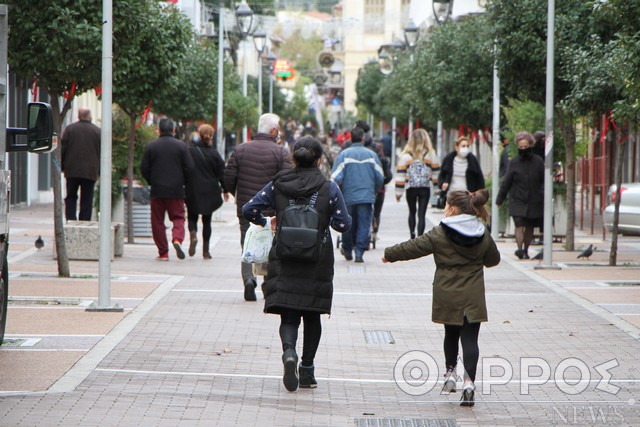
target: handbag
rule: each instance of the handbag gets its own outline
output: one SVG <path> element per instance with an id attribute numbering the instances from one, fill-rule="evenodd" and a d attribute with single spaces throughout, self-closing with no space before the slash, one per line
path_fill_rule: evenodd
<path id="1" fill-rule="evenodd" d="M 440 209 L 444 209 L 446 204 L 446 191 L 440 190 L 440 191 L 436 200 L 436 208 Z"/>

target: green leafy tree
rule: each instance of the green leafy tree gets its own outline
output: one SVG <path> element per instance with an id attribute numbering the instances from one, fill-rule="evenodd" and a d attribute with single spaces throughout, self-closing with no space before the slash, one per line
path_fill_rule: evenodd
<path id="1" fill-rule="evenodd" d="M 154 98 L 162 98 L 164 91 L 170 91 L 173 96 L 180 97 L 180 92 L 170 84 L 172 78 L 184 64 L 184 58 L 194 38 L 190 21 L 176 8 L 163 6 L 153 0 L 132 2 L 127 9 L 128 21 L 118 23 L 114 20 L 121 30 L 122 37 L 114 37 L 114 52 L 119 53 L 114 57 L 113 90 L 113 100 L 130 119 L 129 141 L 129 152 L 127 180 L 127 208 L 128 230 L 133 230 L 133 174 L 135 158 L 135 134 L 136 120 Z M 134 243 L 134 237 L 132 231 L 128 235 L 128 243 Z M 115 9 L 122 13 L 121 4 L 117 4 Z"/>
<path id="2" fill-rule="evenodd" d="M 636 126 L 640 117 L 640 59 L 637 54 L 640 50 L 640 23 L 637 18 L 640 11 L 640 3 L 636 1 L 626 1 L 616 0 L 604 1 L 600 0 L 594 3 L 594 15 L 601 40 L 608 41 L 604 63 L 608 68 L 618 91 L 619 99 L 615 101 L 613 109 L 614 116 L 619 123 L 627 122 L 626 131 L 626 137 L 630 136 L 632 126 Z M 620 194 L 618 194 L 615 205 L 612 240 L 609 261 L 609 265 L 615 266 L 617 261 L 617 247 L 618 237 L 617 228 L 619 217 Z M 622 144 L 617 145 L 616 168 L 614 180 L 619 190 L 621 186 L 626 138 L 622 138 Z"/>
<path id="3" fill-rule="evenodd" d="M 212 122 L 217 113 L 217 98 L 218 72 L 218 52 L 212 44 L 202 43 L 194 39 L 187 50 L 180 67 L 176 73 L 169 77 L 166 87 L 154 101 L 154 110 L 173 118 L 182 123 L 181 135 L 186 135 L 185 129 L 188 123 L 196 121 Z M 177 92 L 181 96 L 176 96 Z"/>
<path id="4" fill-rule="evenodd" d="M 308 38 L 304 38 L 300 29 L 297 29 L 282 45 L 280 52 L 280 57 L 288 59 L 295 70 L 297 76 L 313 77 L 319 66 L 317 63 L 317 56 L 323 49 L 323 41 L 318 35 L 314 34 Z"/>
<path id="5" fill-rule="evenodd" d="M 493 41 L 491 29 L 484 15 L 471 15 L 469 17 L 434 28 L 425 43 L 421 44 L 416 51 L 414 62 L 410 68 L 412 76 L 407 79 L 410 91 L 409 100 L 416 108 L 432 121 L 436 118 L 440 118 L 445 128 L 457 128 L 461 123 L 472 129 L 482 129 L 490 126 L 492 122 L 492 83 L 493 61 L 492 49 Z"/>
<path id="6" fill-rule="evenodd" d="M 72 3 L 64 0 L 53 0 L 39 3 L 37 8 L 30 2 L 19 0 L 9 0 L 9 63 L 12 70 L 25 79 L 34 79 L 39 86 L 47 90 L 52 100 L 51 104 L 52 108 L 55 132 L 60 136 L 63 122 L 75 97 L 97 86 L 101 80 L 100 60 L 101 56 L 101 4 L 92 0 L 78 0 Z M 51 169 L 54 197 L 54 227 L 57 257 L 58 275 L 65 277 L 70 277 L 68 257 L 65 244 L 62 211 L 63 207 L 60 170 L 56 167 Z M 57 166 L 61 164 L 61 150 L 57 149 L 54 154 Z M 62 105 L 57 101 L 63 97 Z"/>
<path id="7" fill-rule="evenodd" d="M 493 0 L 488 7 L 490 18 L 490 27 L 496 31 L 495 35 L 498 45 L 498 61 L 500 70 L 501 88 L 510 97 L 525 99 L 544 103 L 546 74 L 547 3 L 534 0 L 522 0 L 518 2 L 507 0 Z M 575 203 L 575 152 L 576 140 L 574 118 L 574 113 L 561 102 L 571 96 L 573 82 L 567 76 L 567 70 L 572 67 L 574 57 L 569 53 L 581 48 L 590 37 L 592 30 L 590 23 L 592 11 L 590 3 L 579 0 L 557 0 L 555 11 L 555 29 L 554 40 L 556 49 L 555 53 L 554 98 L 554 115 L 558 121 L 561 135 L 565 147 L 565 178 L 567 182 L 566 198 L 567 208 L 567 225 L 566 248 L 570 250 L 574 249 Z M 556 142 L 561 138 L 554 138 Z"/>
<path id="8" fill-rule="evenodd" d="M 380 118 L 380 106 L 376 101 L 376 96 L 384 79 L 384 77 L 377 62 L 370 62 L 361 67 L 356 84 L 356 96 L 357 94 L 356 104 L 366 108 L 368 112 Z"/>
<path id="9" fill-rule="evenodd" d="M 299 78 L 294 89 L 293 95 L 284 112 L 283 116 L 296 118 L 302 120 L 302 118 L 308 114 L 309 103 L 305 95 L 304 91 L 304 87 L 308 84 L 310 84 L 310 80 L 305 78 Z"/>

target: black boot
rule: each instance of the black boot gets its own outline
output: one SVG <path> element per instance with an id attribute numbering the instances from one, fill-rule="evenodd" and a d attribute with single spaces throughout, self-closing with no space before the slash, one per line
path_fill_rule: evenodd
<path id="1" fill-rule="evenodd" d="M 204 240 L 203 243 L 203 258 L 206 259 L 210 259 L 212 258 L 210 253 L 209 250 L 209 240 Z"/>
<path id="2" fill-rule="evenodd" d="M 191 257 L 195 255 L 197 243 L 198 242 L 197 237 L 197 232 L 195 231 L 189 231 L 190 238 L 190 242 L 188 252 Z"/>
<path id="3" fill-rule="evenodd" d="M 299 388 L 317 388 L 317 382 L 314 375 L 314 366 L 309 367 L 305 367 L 301 365 L 299 367 Z"/>
<path id="4" fill-rule="evenodd" d="M 298 387 L 299 383 L 297 368 L 298 357 L 294 348 L 287 348 L 284 352 L 282 358 L 283 364 L 284 366 L 283 383 L 286 389 L 291 392 L 295 391 Z"/>

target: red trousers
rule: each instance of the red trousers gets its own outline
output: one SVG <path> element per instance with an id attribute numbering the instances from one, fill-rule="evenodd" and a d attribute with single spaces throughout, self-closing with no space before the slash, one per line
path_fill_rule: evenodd
<path id="1" fill-rule="evenodd" d="M 160 255 L 166 254 L 169 249 L 166 234 L 166 227 L 164 222 L 166 213 L 173 224 L 172 231 L 172 241 L 177 240 L 181 243 L 184 239 L 185 233 L 185 208 L 184 199 L 171 199 L 151 198 L 151 222 L 153 239 L 158 249 Z"/>

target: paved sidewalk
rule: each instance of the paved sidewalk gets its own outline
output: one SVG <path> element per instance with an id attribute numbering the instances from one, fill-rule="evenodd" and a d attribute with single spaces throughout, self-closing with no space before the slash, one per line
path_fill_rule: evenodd
<path id="1" fill-rule="evenodd" d="M 486 270 L 489 322 L 482 325 L 480 336 L 481 355 L 474 408 L 459 407 L 459 394 L 440 396 L 440 383 L 430 390 L 434 379 L 442 380 L 442 326 L 430 323 L 431 283 L 435 267 L 431 257 L 409 262 L 382 265 L 382 249 L 408 237 L 405 202 L 397 203 L 388 195 L 376 249 L 365 253 L 365 265 L 353 264 L 336 254 L 333 313 L 323 319 L 323 336 L 316 362 L 317 389 L 289 393 L 283 388 L 277 316 L 263 314 L 261 295 L 257 303 L 244 302 L 240 277 L 238 228 L 232 203 L 222 207 L 222 222 L 214 222 L 213 261 L 204 261 L 199 254 L 183 261 L 157 262 L 150 238 L 125 247 L 125 256 L 112 262 L 113 286 L 129 309 L 115 321 L 106 313 L 90 313 L 75 309 L 77 318 L 67 332 L 54 332 L 59 340 L 69 339 L 71 329 L 88 327 L 90 316 L 104 316 L 97 321 L 107 331 L 82 343 L 83 350 L 72 369 L 57 373 L 47 389 L 16 384 L 9 389 L 0 377 L 0 425 L 155 425 L 284 426 L 553 425 L 595 424 L 640 425 L 640 374 L 638 369 L 640 300 L 637 287 L 623 284 L 640 280 L 640 240 L 626 237 L 621 240 L 620 257 L 630 266 L 617 268 L 568 265 L 562 270 L 534 270 L 535 261 L 518 261 L 513 255 L 515 245 L 509 238 L 499 244 L 504 259 L 499 266 Z M 46 291 L 31 282 L 35 271 L 53 279 L 56 270 L 50 251 L 32 251 L 35 230 L 51 243 L 52 229 L 47 230 L 47 206 L 12 211 L 12 259 L 12 297 L 22 296 L 30 286 L 34 295 Z M 52 287 L 74 295 L 96 285 L 97 262 L 73 262 L 72 273 L 86 275 Z M 15 354 L 28 356 L 26 349 L 0 349 L 1 376 L 15 368 Z M 17 336 L 29 329 L 24 322 L 11 322 L 7 333 Z M 560 263 L 575 260 L 575 254 L 555 253 Z M 429 218 L 436 223 L 442 213 L 429 207 Z M 8 315 L 17 318 L 20 310 L 12 304 Z M 591 260 L 595 265 L 607 254 L 599 252 Z M 579 235 L 580 245 L 597 238 Z M 44 371 L 34 359 L 29 369 Z M 602 378 L 611 372 L 610 387 Z M 135 292 L 137 296 L 128 300 L 125 292 Z M 41 228 L 30 229 L 29 219 Z"/>

